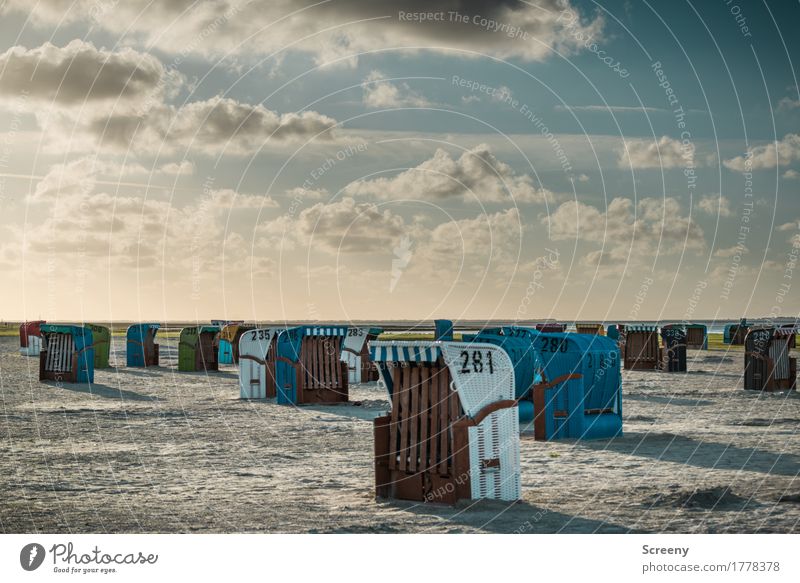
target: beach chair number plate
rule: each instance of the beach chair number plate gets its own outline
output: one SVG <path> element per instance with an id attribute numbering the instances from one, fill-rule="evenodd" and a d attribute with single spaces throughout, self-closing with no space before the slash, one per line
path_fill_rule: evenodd
<path id="1" fill-rule="evenodd" d="M 461 367 L 459 371 L 460 374 L 481 373 L 487 372 L 494 375 L 494 366 L 492 352 L 487 350 L 484 358 L 483 351 L 479 350 L 464 350 L 460 352 Z"/>

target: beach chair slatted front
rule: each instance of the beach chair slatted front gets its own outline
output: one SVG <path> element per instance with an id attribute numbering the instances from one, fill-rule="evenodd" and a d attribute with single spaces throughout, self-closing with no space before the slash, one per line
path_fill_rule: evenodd
<path id="1" fill-rule="evenodd" d="M 40 327 L 46 321 L 29 321 L 21 324 L 19 328 L 20 338 L 20 354 L 27 356 L 38 356 L 42 348 L 42 341 Z"/>
<path id="2" fill-rule="evenodd" d="M 92 383 L 94 379 L 94 365 L 95 359 L 92 332 L 88 327 L 73 325 L 65 325 L 43 324 L 41 328 L 43 347 L 40 353 L 39 380 L 53 380 L 58 382 L 81 383 Z"/>
<path id="3" fill-rule="evenodd" d="M 668 372 L 687 372 L 687 331 L 685 327 L 681 325 L 666 325 L 661 327 L 661 335 L 663 343 L 661 370 Z"/>
<path id="4" fill-rule="evenodd" d="M 218 338 L 219 328 L 215 326 L 196 326 L 182 329 L 179 337 L 178 354 L 178 370 L 186 372 L 205 371 L 218 371 Z"/>
<path id="5" fill-rule="evenodd" d="M 519 423 L 514 391 L 514 368 L 506 352 L 491 344 L 457 342 L 377 341 L 371 343 L 371 358 L 376 363 L 381 383 L 390 394 L 391 412 L 374 420 L 376 497 L 453 504 L 459 500 L 485 498 L 512 501 L 520 498 Z"/>
<path id="6" fill-rule="evenodd" d="M 155 338 L 161 324 L 156 323 L 145 323 L 143 324 L 133 324 L 127 329 L 126 336 L 126 358 L 128 367 L 147 367 L 159 365 L 159 345 L 155 343 Z"/>
<path id="7" fill-rule="evenodd" d="M 281 331 L 277 340 L 276 378 L 277 386 L 277 403 L 282 404 L 326 404 L 348 402 L 348 364 L 341 360 L 343 344 L 348 330 L 348 326 L 335 326 L 319 327 L 301 326 Z"/>
<path id="8" fill-rule="evenodd" d="M 745 338 L 744 383 L 744 388 L 748 390 L 774 391 L 779 390 L 796 390 L 796 358 L 790 357 L 790 340 L 797 332 L 796 328 L 752 327 Z"/>
<path id="9" fill-rule="evenodd" d="M 660 365 L 660 353 L 658 335 L 658 328 L 654 326 L 635 325 L 637 326 L 626 326 L 625 331 L 624 358 L 624 368 L 627 370 L 656 370 Z"/>
<path id="10" fill-rule="evenodd" d="M 275 366 L 276 362 L 276 343 L 277 337 L 284 328 L 280 327 L 252 329 L 241 336 L 238 349 L 239 357 L 239 370 L 240 398 L 245 399 L 259 399 L 274 398 L 276 394 Z"/>

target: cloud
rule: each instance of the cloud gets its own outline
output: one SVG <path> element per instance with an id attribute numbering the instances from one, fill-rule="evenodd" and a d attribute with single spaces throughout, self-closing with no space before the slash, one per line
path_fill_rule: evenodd
<path id="1" fill-rule="evenodd" d="M 407 230 L 404 219 L 387 209 L 382 210 L 374 204 L 356 202 L 353 198 L 346 197 L 338 201 L 327 203 L 320 202 L 302 211 L 295 217 L 285 215 L 260 225 L 258 229 L 261 246 L 271 248 L 279 245 L 285 248 L 292 248 L 295 244 L 308 245 L 315 249 L 334 254 L 342 252 L 351 253 L 366 253 L 378 249 L 391 248 L 392 243 Z"/>
<path id="2" fill-rule="evenodd" d="M 395 83 L 385 80 L 387 78 L 379 71 L 372 71 L 366 78 L 362 85 L 363 91 L 363 102 L 365 106 L 378 109 L 383 108 L 390 108 L 407 106 L 412 107 L 426 107 L 431 104 L 426 98 L 411 90 L 407 83 Z"/>
<path id="3" fill-rule="evenodd" d="M 517 58 L 527 61 L 539 61 L 551 56 L 553 48 L 568 55 L 583 49 L 588 37 L 602 43 L 603 19 L 599 16 L 590 18 L 577 12 L 567 0 L 542 0 L 533 4 L 519 0 L 488 1 L 408 0 L 400 4 L 386 0 L 341 0 L 322 4 L 314 0 L 277 0 L 267 3 L 226 0 L 155 2 L 144 0 L 105 3 L 94 0 L 44 0 L 34 3 L 23 0 L 7 0 L 0 13 L 14 11 L 28 15 L 34 23 L 41 25 L 62 25 L 73 22 L 83 22 L 111 32 L 140 37 L 147 45 L 172 54 L 209 56 L 220 55 L 259 56 L 290 48 L 312 55 L 319 62 L 369 51 L 395 47 L 408 52 L 422 50 L 415 47 L 428 47 L 432 51 L 462 50 L 504 58 Z M 441 20 L 420 20 L 415 15 L 442 12 Z M 450 19 L 450 12 L 458 13 L 459 18 Z"/>
<path id="4" fill-rule="evenodd" d="M 618 164 L 621 169 L 631 167 L 636 169 L 647 168 L 674 168 L 691 167 L 695 165 L 695 147 L 692 142 L 682 143 L 678 140 L 665 135 L 656 141 L 639 139 L 626 140 L 619 154 Z"/>
<path id="5" fill-rule="evenodd" d="M 651 263 L 656 254 L 675 254 L 684 250 L 701 251 L 706 247 L 703 230 L 688 216 L 683 215 L 680 203 L 675 198 L 643 198 L 638 201 L 637 207 L 631 199 L 619 197 L 612 200 L 605 211 L 578 201 L 569 201 L 560 205 L 552 215 L 541 217 L 542 224 L 550 227 L 550 237 L 554 240 L 577 240 L 604 246 L 603 255 L 616 263 L 621 270 L 623 261 Z M 600 250 L 591 251 L 584 259 L 587 265 L 595 265 L 600 258 Z"/>
<path id="6" fill-rule="evenodd" d="M 241 194 L 231 189 L 216 189 L 208 192 L 208 201 L 212 206 L 226 210 L 251 209 L 276 208 L 280 205 L 275 200 L 268 196 Z"/>
<path id="7" fill-rule="evenodd" d="M 784 112 L 791 111 L 795 109 L 800 108 L 800 99 L 793 99 L 789 97 L 783 97 L 779 102 L 777 107 L 778 111 Z"/>
<path id="8" fill-rule="evenodd" d="M 255 105 L 217 96 L 206 100 L 192 102 L 180 107 L 164 104 L 153 105 L 143 115 L 135 112 L 113 113 L 109 115 L 87 116 L 77 119 L 68 114 L 53 116 L 46 122 L 46 128 L 56 135 L 74 137 L 75 132 L 82 130 L 93 147 L 110 147 L 120 151 L 150 152 L 157 151 L 167 154 L 180 149 L 188 149 L 217 155 L 223 147 L 228 154 L 239 155 L 251 153 L 269 142 L 282 142 L 313 139 L 330 139 L 336 120 L 314 111 L 281 113 L 270 110 L 259 104 Z"/>
<path id="9" fill-rule="evenodd" d="M 790 133 L 785 135 L 783 139 L 776 142 L 751 148 L 748 155 L 735 157 L 724 161 L 724 165 L 731 170 L 739 172 L 744 172 L 751 170 L 771 169 L 777 166 L 785 166 L 800 159 L 800 135 Z"/>
<path id="10" fill-rule="evenodd" d="M 31 50 L 20 46 L 13 46 L 0 56 L 0 69 L 1 73 L 0 94 L 7 98 L 26 93 L 31 102 L 51 102 L 58 106 L 97 108 L 100 103 L 120 109 L 132 102 L 138 103 L 142 100 L 174 91 L 182 81 L 181 75 L 175 71 L 167 71 L 160 61 L 151 55 L 128 48 L 112 51 L 96 48 L 92 43 L 79 40 L 74 40 L 62 48 L 48 42 Z"/>
<path id="11" fill-rule="evenodd" d="M 535 187 L 532 178 L 526 174 L 517 174 L 509 165 L 498 160 L 487 144 L 481 144 L 454 158 L 444 149 L 437 149 L 432 158 L 391 178 L 380 178 L 352 182 L 344 191 L 353 196 L 374 196 L 381 199 L 393 200 L 402 199 L 420 199 L 440 202 L 452 198 L 463 197 L 466 201 L 540 203 L 553 196 L 549 191 Z"/>
<path id="12" fill-rule="evenodd" d="M 162 166 L 159 170 L 162 173 L 170 175 L 193 175 L 195 168 L 193 163 L 187 160 L 183 160 L 178 163 L 169 163 Z"/>
<path id="13" fill-rule="evenodd" d="M 626 106 L 604 105 L 564 105 L 558 104 L 554 106 L 554 110 L 561 112 L 579 111 L 585 112 L 622 113 L 646 113 L 650 114 L 659 113 L 665 113 L 669 110 L 662 108 L 643 106 Z"/>
<path id="14" fill-rule="evenodd" d="M 726 248 L 721 248 L 715 251 L 714 254 L 715 257 L 724 258 L 728 258 L 733 257 L 737 255 L 745 255 L 749 250 L 745 246 L 736 245 Z"/>
<path id="15" fill-rule="evenodd" d="M 733 213 L 730 207 L 730 200 L 723 196 L 713 195 L 709 195 L 701 198 L 698 204 L 700 210 L 711 216 L 729 217 L 733 215 Z"/>
<path id="16" fill-rule="evenodd" d="M 795 180 L 800 179 L 800 172 L 797 171 L 793 169 L 788 169 L 783 173 L 782 177 L 787 180 Z"/>

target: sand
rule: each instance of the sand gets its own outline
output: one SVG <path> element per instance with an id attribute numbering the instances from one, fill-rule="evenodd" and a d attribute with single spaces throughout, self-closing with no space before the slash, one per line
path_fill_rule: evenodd
<path id="1" fill-rule="evenodd" d="M 689 373 L 623 372 L 624 436 L 613 440 L 538 442 L 527 432 L 521 440 L 523 501 L 511 504 L 484 501 L 452 506 L 374 501 L 371 420 L 389 407 L 384 393 L 373 383 L 352 387 L 349 406 L 295 408 L 239 400 L 236 367 L 230 366 L 217 373 L 177 373 L 175 340 L 161 345 L 163 367 L 152 369 L 110 369 L 97 371 L 91 393 L 86 386 L 38 383 L 38 359 L 18 355 L 16 337 L 0 338 L 0 428 L 0 528 L 5 532 L 111 533 L 170 532 L 473 532 L 527 533 L 658 532 L 792 532 L 800 530 L 800 399 L 796 393 L 758 394 L 741 390 L 742 352 L 690 351 Z M 124 339 L 116 337 L 112 362 L 124 363 Z"/>

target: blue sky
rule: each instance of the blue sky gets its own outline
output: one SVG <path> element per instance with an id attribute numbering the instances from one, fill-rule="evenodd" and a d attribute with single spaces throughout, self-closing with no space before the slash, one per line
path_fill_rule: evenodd
<path id="1" fill-rule="evenodd" d="M 685 3 L 593 2 L 390 2 L 256 3 L 178 1 L 164 4 L 42 1 L 33 8 L 13 0 L 0 7 L 0 137 L 3 144 L 0 205 L 6 218 L 0 230 L 0 266 L 10 283 L 0 293 L 4 318 L 95 319 L 177 319 L 217 317 L 264 319 L 502 318 L 625 319 L 796 316 L 800 302 L 792 284 L 800 239 L 800 104 L 793 60 L 800 52 L 791 26 L 800 16 L 798 3 L 730 2 Z M 441 13 L 446 21 L 404 22 L 400 13 L 417 14 Z"/>

